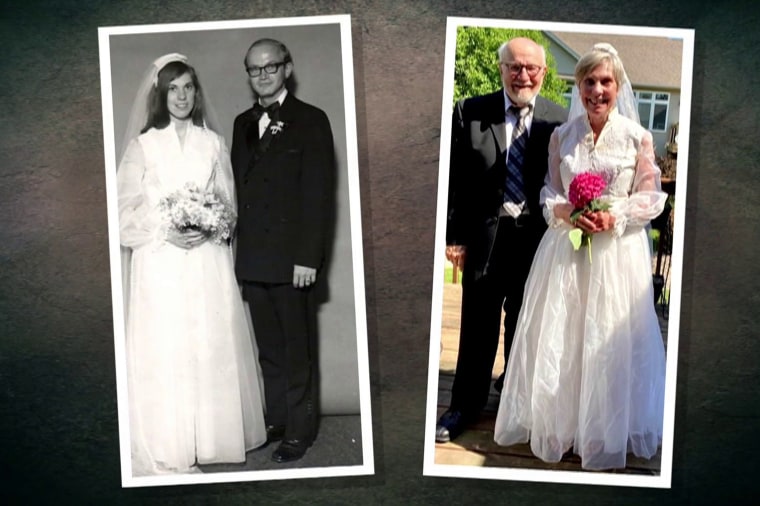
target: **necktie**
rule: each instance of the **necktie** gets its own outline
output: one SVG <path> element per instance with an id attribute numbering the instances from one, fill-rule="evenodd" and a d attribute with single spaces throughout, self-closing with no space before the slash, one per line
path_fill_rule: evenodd
<path id="1" fill-rule="evenodd" d="M 266 107 L 262 106 L 258 102 L 254 104 L 250 122 L 247 129 L 246 138 L 250 150 L 262 152 L 265 151 L 268 145 L 271 140 L 271 136 L 269 128 L 265 129 L 262 138 L 259 137 L 259 122 L 264 113 L 268 114 L 271 124 L 279 120 L 280 103 L 277 101 Z"/>
<path id="2" fill-rule="evenodd" d="M 269 115 L 270 119 L 273 119 L 273 116 L 279 111 L 280 105 L 279 101 L 275 101 L 275 102 L 265 107 L 259 103 L 255 103 L 253 107 L 253 111 L 254 119 L 257 121 L 262 117 L 265 112 Z"/>
<path id="3" fill-rule="evenodd" d="M 275 102 L 268 107 L 262 107 L 258 104 L 259 107 L 254 106 L 254 114 L 258 114 L 258 110 L 265 112 L 268 114 L 270 122 L 264 130 L 262 135 L 254 149 L 257 157 L 261 156 L 266 152 L 272 141 L 274 134 L 272 126 L 278 123 L 280 115 L 279 114 L 280 106 L 279 102 Z M 259 132 L 258 127 L 259 121 L 256 121 L 256 132 Z"/>
<path id="4" fill-rule="evenodd" d="M 518 204 L 524 202 L 526 198 L 523 189 L 523 179 L 521 170 L 523 165 L 527 139 L 527 132 L 525 123 L 525 119 L 530 110 L 530 106 L 520 108 L 512 105 L 509 109 L 517 118 L 517 122 L 512 133 L 512 138 L 507 158 L 507 174 L 505 188 L 504 200 Z"/>

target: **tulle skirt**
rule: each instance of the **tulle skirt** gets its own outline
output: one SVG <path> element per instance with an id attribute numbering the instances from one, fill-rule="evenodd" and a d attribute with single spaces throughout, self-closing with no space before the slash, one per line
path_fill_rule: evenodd
<path id="1" fill-rule="evenodd" d="M 661 441 L 664 405 L 665 352 L 653 301 L 651 256 L 646 232 L 641 228 L 627 231 L 621 238 L 612 238 L 611 233 L 596 234 L 592 242 L 590 263 L 586 247 L 574 252 L 567 236 L 567 229 L 548 229 L 538 248 L 525 289 L 525 294 L 510 354 L 495 427 L 495 442 L 505 446 L 529 441 L 534 454 L 546 462 L 558 462 L 571 447 L 581 458 L 583 469 L 608 469 L 625 467 L 627 451 L 646 459 L 654 456 Z"/>
<path id="2" fill-rule="evenodd" d="M 208 243 L 187 251 L 165 243 L 148 245 L 132 252 L 127 331 L 128 379 L 133 475 L 186 471 L 196 464 L 245 462 L 245 452 L 266 442 L 260 375 L 249 320 L 234 275 L 231 248 Z"/>

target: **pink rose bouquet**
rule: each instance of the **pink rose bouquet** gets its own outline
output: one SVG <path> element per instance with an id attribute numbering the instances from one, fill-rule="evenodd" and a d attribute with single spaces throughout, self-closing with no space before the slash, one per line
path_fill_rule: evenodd
<path id="1" fill-rule="evenodd" d="M 600 199 L 607 185 L 606 179 L 600 174 L 595 172 L 587 171 L 578 174 L 574 177 L 570 184 L 568 192 L 568 198 L 570 202 L 575 208 L 570 217 L 573 223 L 583 214 L 589 212 L 604 211 L 609 209 L 609 204 Z M 575 250 L 579 250 L 581 246 L 588 246 L 589 262 L 591 263 L 592 259 L 591 254 L 591 247 L 592 235 L 584 232 L 580 228 L 575 228 L 569 232 L 569 238 Z"/>
<path id="2" fill-rule="evenodd" d="M 236 216 L 230 204 L 212 191 L 201 190 L 198 186 L 192 183 L 187 183 L 184 187 L 162 198 L 159 205 L 170 227 L 182 232 L 189 230 L 196 230 L 201 232 L 216 244 L 222 244 L 231 237 L 232 229 Z"/>

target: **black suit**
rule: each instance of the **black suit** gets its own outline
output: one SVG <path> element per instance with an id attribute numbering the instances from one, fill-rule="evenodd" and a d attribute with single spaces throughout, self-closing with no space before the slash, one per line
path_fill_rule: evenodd
<path id="1" fill-rule="evenodd" d="M 231 155 L 237 190 L 238 214 L 236 273 L 250 306 L 264 379 L 268 424 L 285 426 L 285 439 L 311 440 L 316 434 L 317 415 L 316 410 L 316 307 L 313 288 L 297 289 L 292 286 L 294 265 L 321 269 L 325 258 L 328 222 L 333 196 L 334 149 L 329 120 L 323 111 L 288 94 L 279 111 L 280 131 L 273 135 L 265 150 L 261 148 L 265 137 L 258 138 L 258 119 L 250 108 L 235 119 Z M 272 121 L 267 129 L 274 127 L 277 121 Z"/>
<path id="2" fill-rule="evenodd" d="M 547 171 L 549 138 L 555 127 L 566 121 L 568 111 L 540 97 L 536 98 L 522 170 L 526 206 L 520 218 L 498 217 L 503 202 L 506 177 L 506 136 L 504 91 L 463 100 L 457 104 L 453 113 L 447 232 L 447 244 L 465 245 L 466 251 L 462 281 L 463 287 L 459 348 L 455 379 L 452 389 L 451 408 L 473 417 L 484 407 L 487 400 L 492 370 L 498 344 L 501 309 L 505 310 L 504 329 L 506 358 L 509 352 L 522 299 L 524 286 L 536 248 L 546 228 L 539 202 L 539 196 Z"/>

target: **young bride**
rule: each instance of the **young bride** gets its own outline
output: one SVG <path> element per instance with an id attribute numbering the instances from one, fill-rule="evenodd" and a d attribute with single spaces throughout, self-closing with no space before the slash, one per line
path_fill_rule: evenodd
<path id="1" fill-rule="evenodd" d="M 267 442 L 257 358 L 234 271 L 229 236 L 234 227 L 234 183 L 228 152 L 222 137 L 210 128 L 199 78 L 184 56 L 174 53 L 157 58 L 146 74 L 134 106 L 130 124 L 142 131 L 128 143 L 117 171 L 120 239 L 123 246 L 131 250 L 128 273 L 126 339 L 133 475 L 197 471 L 197 464 L 245 462 L 245 452 Z M 177 215 L 192 203 L 192 198 L 212 199 L 219 213 L 214 224 L 178 226 Z"/>

